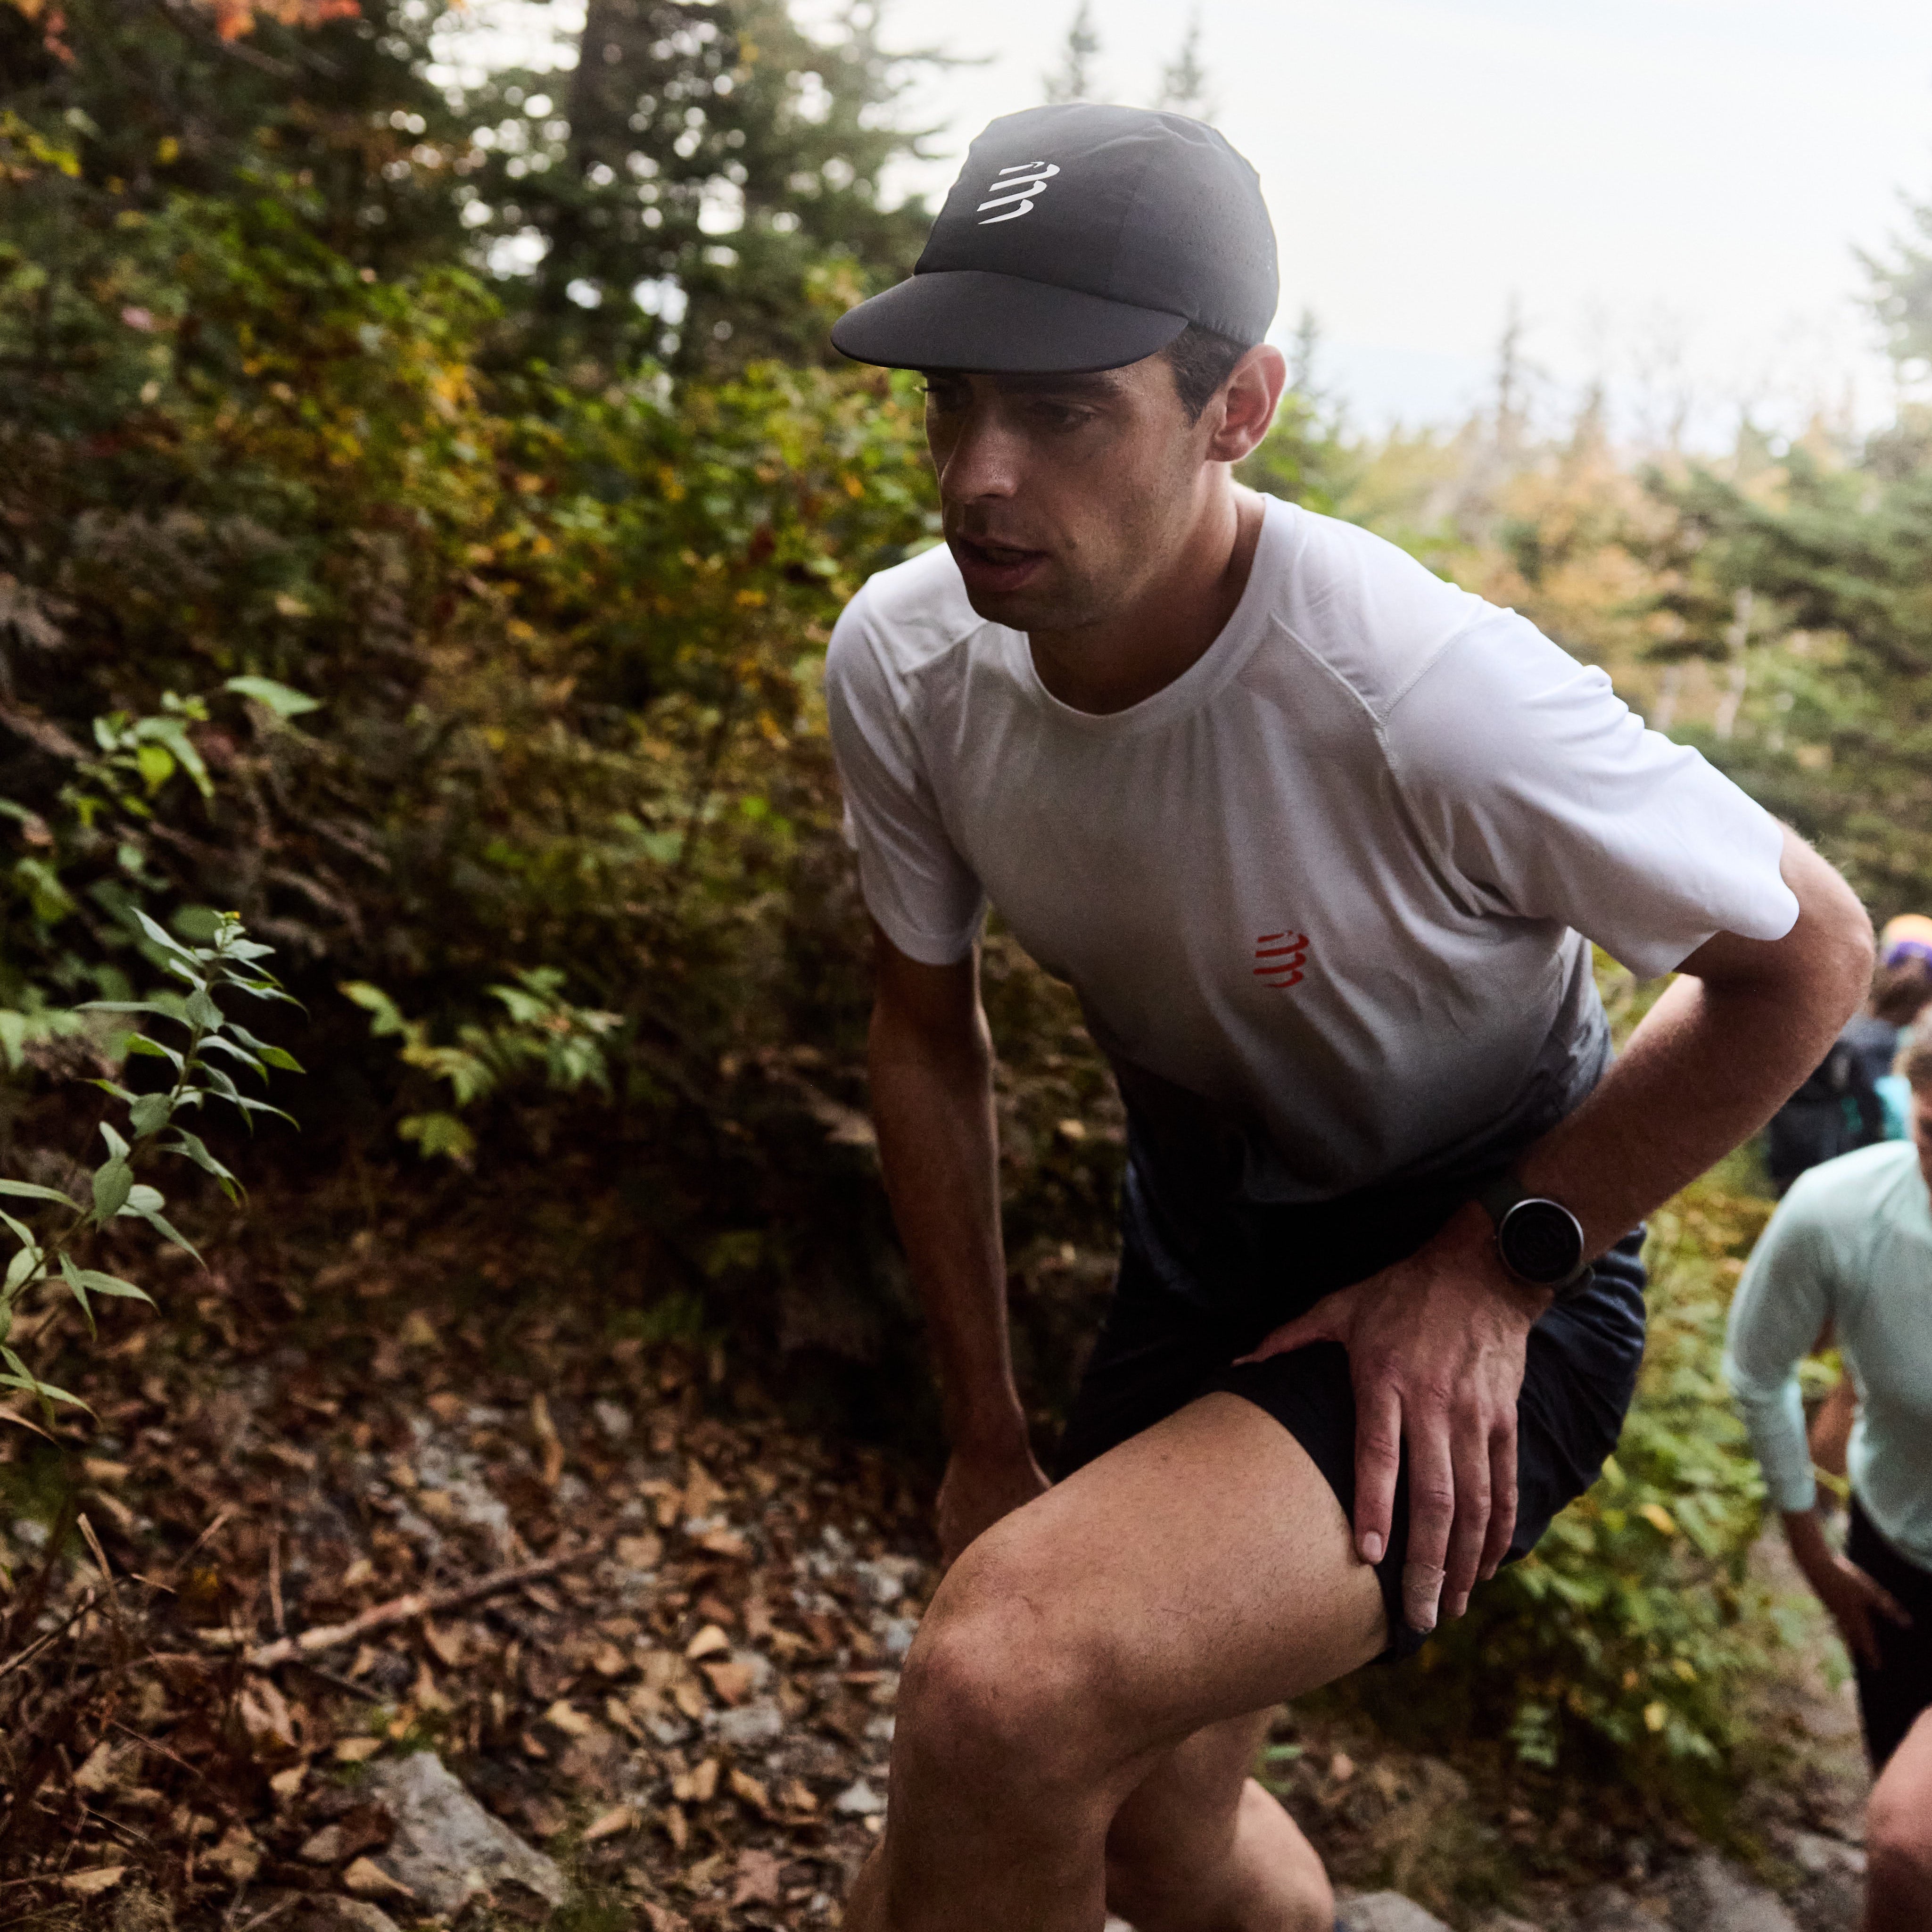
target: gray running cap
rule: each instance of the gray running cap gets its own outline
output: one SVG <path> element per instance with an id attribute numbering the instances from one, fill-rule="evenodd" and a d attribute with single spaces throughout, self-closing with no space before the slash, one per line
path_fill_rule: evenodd
<path id="1" fill-rule="evenodd" d="M 850 310 L 832 328 L 833 346 L 852 359 L 885 366 L 992 373 L 1076 373 L 1120 367 L 1156 352 L 1191 322 L 1250 346 L 1264 339 L 1279 299 L 1275 238 L 1256 172 L 1216 130 L 1182 115 L 1078 102 L 1028 110 L 994 120 L 972 144 L 910 278 Z"/>

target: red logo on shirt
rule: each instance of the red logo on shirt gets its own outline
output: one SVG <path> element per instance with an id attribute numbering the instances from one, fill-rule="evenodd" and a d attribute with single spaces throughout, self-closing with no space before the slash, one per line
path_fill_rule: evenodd
<path id="1" fill-rule="evenodd" d="M 1307 935 L 1286 932 L 1258 936 L 1254 956 L 1258 963 L 1252 970 L 1255 976 L 1276 989 L 1286 990 L 1301 982 L 1310 944 Z"/>

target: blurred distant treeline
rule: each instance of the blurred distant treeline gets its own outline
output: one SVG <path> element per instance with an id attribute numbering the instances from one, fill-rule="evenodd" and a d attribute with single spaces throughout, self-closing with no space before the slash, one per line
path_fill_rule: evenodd
<path id="1" fill-rule="evenodd" d="M 845 305 L 909 270 L 926 218 L 881 188 L 894 161 L 920 151 L 905 98 L 921 63 L 885 46 L 863 8 L 814 38 L 776 0 L 590 0 L 574 67 L 524 73 L 481 61 L 470 16 L 432 0 L 0 0 L 0 1025 L 5 1160 L 32 1172 L 34 1096 L 112 1046 L 70 1009 L 158 981 L 136 908 L 189 934 L 238 910 L 306 1004 L 301 1140 L 275 1154 L 422 1209 L 478 1186 L 570 1229 L 585 1283 L 633 1333 L 715 1336 L 867 1426 L 929 1430 L 913 1318 L 884 1220 L 864 1118 L 865 927 L 843 847 L 818 692 L 821 650 L 842 602 L 935 531 L 915 380 L 833 364 L 824 332 Z M 1746 428 L 1724 462 L 1612 448 L 1592 407 L 1558 436 L 1531 432 L 1506 356 L 1495 404 L 1456 434 L 1354 439 L 1318 386 L 1313 332 L 1303 332 L 1294 394 L 1248 480 L 1384 530 L 1446 573 L 1527 613 L 1826 844 L 1882 915 L 1932 899 L 1932 420 L 1912 412 L 1862 445 L 1826 432 L 1778 448 Z M 1106 1284 L 1120 1139 L 1117 1105 L 1069 998 L 994 932 L 988 946 L 1022 1372 L 1051 1412 Z M 1645 1514 L 1610 1507 L 1618 1567 L 1641 1600 L 1611 1615 L 1577 1582 L 1525 1748 L 1550 1750 L 1564 1709 L 1628 1742 L 1706 1749 L 1725 1680 L 1673 1598 L 1665 1499 L 1702 1485 L 1714 1563 L 1742 1547 L 1751 1480 L 1726 1441 L 1644 1453 Z M 1874 284 L 1907 373 L 1932 352 L 1932 257 L 1903 247 Z M 1700 1302 L 1682 1327 L 1709 1354 L 1721 1304 Z"/>

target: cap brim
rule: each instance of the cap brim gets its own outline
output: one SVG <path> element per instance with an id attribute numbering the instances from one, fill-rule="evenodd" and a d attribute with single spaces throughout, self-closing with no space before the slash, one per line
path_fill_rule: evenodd
<path id="1" fill-rule="evenodd" d="M 1004 374 L 1076 374 L 1111 369 L 1138 362 L 1168 346 L 1187 326 L 1184 316 L 1109 301 L 1085 292 L 986 271 L 962 269 L 919 274 L 848 311 L 830 331 L 834 347 L 853 360 L 889 367 Z"/>

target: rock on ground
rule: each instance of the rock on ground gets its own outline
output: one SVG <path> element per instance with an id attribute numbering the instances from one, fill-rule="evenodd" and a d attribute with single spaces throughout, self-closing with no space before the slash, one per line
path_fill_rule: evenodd
<path id="1" fill-rule="evenodd" d="M 1673 1903 L 1673 1919 L 1683 1932 L 1798 1932 L 1796 1922 L 1776 1895 L 1748 1880 L 1714 1853 L 1706 1852 L 1691 1862 L 1679 1880 Z"/>
<path id="2" fill-rule="evenodd" d="M 519 1892 L 557 1908 L 564 1902 L 567 1886 L 561 1870 L 485 1810 L 432 1752 L 421 1752 L 372 1768 L 367 1789 L 394 1819 L 394 1837 L 373 1862 L 388 1877 L 410 1889 L 417 1912 L 441 1920 L 454 1917 L 472 1900 L 487 1894 L 503 1904 L 513 1902 Z"/>
<path id="3" fill-rule="evenodd" d="M 1344 1932 L 1450 1932 L 1442 1922 L 1407 1898 L 1391 1891 L 1353 1897 L 1339 1904 L 1339 1923 Z"/>

